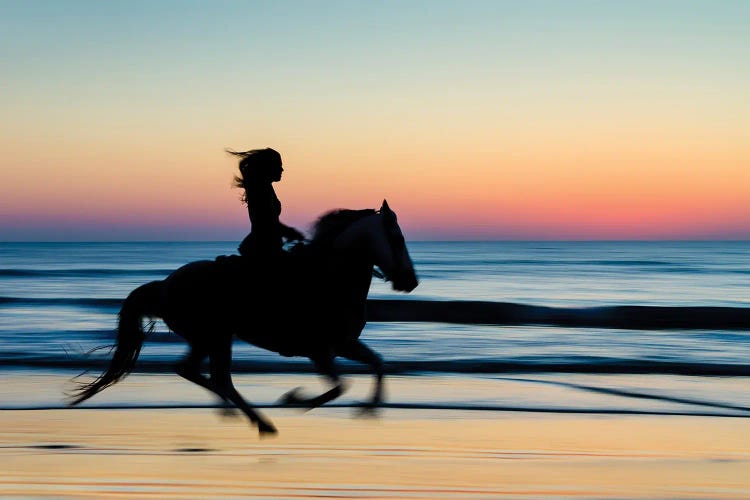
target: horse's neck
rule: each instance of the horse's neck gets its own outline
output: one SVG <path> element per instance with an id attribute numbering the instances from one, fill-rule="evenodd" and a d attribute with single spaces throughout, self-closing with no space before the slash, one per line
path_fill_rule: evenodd
<path id="1" fill-rule="evenodd" d="M 337 300 L 349 303 L 357 303 L 366 301 L 371 283 L 373 265 L 359 255 L 349 254 L 341 251 L 337 251 L 330 255 L 327 260 L 326 285 L 332 294 L 336 296 Z"/>
<path id="2" fill-rule="evenodd" d="M 373 234 L 382 227 L 379 215 L 374 214 L 365 217 L 354 222 L 336 238 L 328 261 L 338 282 L 334 287 L 348 294 L 348 302 L 364 302 L 367 298 L 371 283 L 374 264 Z"/>
<path id="3" fill-rule="evenodd" d="M 356 247 L 340 247 L 320 246 L 313 244 L 293 253 L 291 264 L 284 272 L 291 273 L 286 276 L 294 280 L 302 280 L 302 289 L 304 294 L 313 294 L 311 300 L 352 304 L 366 301 L 371 283 L 373 265 L 362 251 Z"/>

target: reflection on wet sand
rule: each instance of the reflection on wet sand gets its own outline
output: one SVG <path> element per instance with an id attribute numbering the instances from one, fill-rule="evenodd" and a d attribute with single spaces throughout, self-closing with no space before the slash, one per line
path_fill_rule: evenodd
<path id="1" fill-rule="evenodd" d="M 421 412 L 389 409 L 378 419 L 353 419 L 349 408 L 301 414 L 293 410 L 268 410 L 283 430 L 277 438 L 260 440 L 242 419 L 223 419 L 210 410 L 73 410 L 0 412 L 1 446 L 0 496 L 139 497 L 193 498 L 240 497 L 303 498 L 321 496 L 383 498 L 610 497 L 672 498 L 676 497 L 747 498 L 750 491 L 750 421 L 739 418 L 652 416 L 579 416 L 440 411 L 444 418 L 424 418 Z"/>

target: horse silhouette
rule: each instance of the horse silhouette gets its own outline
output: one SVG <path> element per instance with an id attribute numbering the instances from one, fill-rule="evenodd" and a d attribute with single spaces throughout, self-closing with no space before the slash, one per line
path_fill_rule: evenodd
<path id="1" fill-rule="evenodd" d="M 381 403 L 384 369 L 380 356 L 358 339 L 366 323 L 366 304 L 373 274 L 380 274 L 396 291 L 411 292 L 419 283 L 396 215 L 384 200 L 380 209 L 340 209 L 331 211 L 318 218 L 312 240 L 291 250 L 273 272 L 238 256 L 221 256 L 216 259 L 191 262 L 172 272 L 166 279 L 141 285 L 129 294 L 121 307 L 114 350 L 109 366 L 99 377 L 75 390 L 70 404 L 76 405 L 119 381 L 133 370 L 147 333 L 143 327 L 144 319 L 160 319 L 190 345 L 189 353 L 175 368 L 178 374 L 216 394 L 227 407 L 236 406 L 257 426 L 260 434 L 277 433 L 275 426 L 241 396 L 233 385 L 230 368 L 232 340 L 235 336 L 249 343 L 285 356 L 309 357 L 317 372 L 332 382 L 329 390 L 315 397 L 304 397 L 298 387 L 283 396 L 282 401 L 288 404 L 311 409 L 339 397 L 345 389 L 335 364 L 336 356 L 370 365 L 376 381 L 371 399 L 365 405 L 365 409 L 374 409 Z M 201 373 L 201 364 L 208 357 L 210 377 Z"/>

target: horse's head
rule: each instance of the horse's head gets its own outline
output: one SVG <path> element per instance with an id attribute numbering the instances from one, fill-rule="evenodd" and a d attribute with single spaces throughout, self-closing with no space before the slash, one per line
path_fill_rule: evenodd
<path id="1" fill-rule="evenodd" d="M 375 265 L 379 267 L 385 275 L 386 279 L 392 283 L 392 289 L 409 293 L 418 285 L 418 280 L 401 230 L 398 224 L 396 214 L 389 206 L 386 200 L 383 200 L 381 208 L 377 211 L 377 215 L 380 220 L 379 230 L 373 231 L 373 245 Z"/>
<path id="2" fill-rule="evenodd" d="M 393 290 L 411 292 L 419 283 L 395 213 L 385 200 L 379 210 L 368 209 L 358 210 L 339 209 L 327 213 L 318 220 L 313 241 L 318 243 L 324 248 L 328 247 L 341 252 L 360 257 L 371 266 L 378 266 L 386 280 L 391 282 Z"/>

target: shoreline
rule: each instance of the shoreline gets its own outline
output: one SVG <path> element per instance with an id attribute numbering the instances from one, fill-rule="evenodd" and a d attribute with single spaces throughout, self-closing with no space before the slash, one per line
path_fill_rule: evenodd
<path id="1" fill-rule="evenodd" d="M 478 413 L 533 413 L 546 414 L 692 416 L 750 418 L 750 377 L 710 377 L 674 375 L 537 373 L 533 374 L 449 374 L 434 373 L 417 375 L 386 375 L 383 410 L 426 411 L 466 411 Z M 66 397 L 77 381 L 84 381 L 98 374 L 95 370 L 74 381 L 81 372 L 66 370 L 40 370 L 0 369 L 4 383 L 0 390 L 0 411 L 68 411 L 78 409 L 127 410 L 212 409 L 217 402 L 212 394 L 175 374 L 135 372 L 77 407 L 69 407 Z M 329 387 L 318 375 L 269 373 L 263 374 L 234 373 L 233 379 L 238 391 L 257 408 L 282 409 L 289 407 L 278 402 L 281 396 L 296 387 L 311 396 L 325 391 Z M 369 399 L 373 385 L 372 375 L 348 374 L 342 377 L 348 388 L 342 396 L 323 407 L 334 409 L 356 408 Z"/>
<path id="2" fill-rule="evenodd" d="M 391 403 L 383 403 L 378 407 L 378 411 L 392 410 L 469 412 L 474 413 L 515 413 L 592 416 L 645 416 L 668 417 L 697 417 L 750 419 L 750 415 L 744 407 L 736 409 L 743 413 L 728 413 L 688 411 L 609 409 L 557 408 L 537 408 L 531 407 L 445 404 Z M 96 404 L 79 407 L 71 407 L 62 405 L 18 406 L 8 406 L 0 407 L 0 412 L 73 411 L 77 410 L 100 411 L 180 410 L 221 410 L 222 406 L 215 404 L 187 404 L 183 403 L 165 404 Z M 325 409 L 355 409 L 368 407 L 365 403 L 326 403 Z M 281 404 L 253 404 L 254 408 L 266 410 L 271 409 L 283 409 L 296 410 L 297 406 Z"/>

